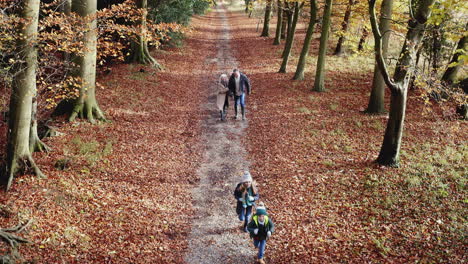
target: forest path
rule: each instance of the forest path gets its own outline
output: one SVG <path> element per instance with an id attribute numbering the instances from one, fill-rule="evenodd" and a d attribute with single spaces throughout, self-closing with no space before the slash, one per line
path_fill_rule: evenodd
<path id="1" fill-rule="evenodd" d="M 217 50 L 214 58 L 207 57 L 205 63 L 212 64 L 212 69 L 206 73 L 207 78 L 200 84 L 209 87 L 208 103 L 202 105 L 202 110 L 209 113 L 202 125 L 202 143 L 205 149 L 202 163 L 196 173 L 200 180 L 199 185 L 192 190 L 195 213 L 192 223 L 192 228 L 189 238 L 189 248 L 185 259 L 187 263 L 252 263 L 255 252 L 250 245 L 249 236 L 240 230 L 241 224 L 236 215 L 234 205 L 233 190 L 240 178 L 243 171 L 248 168 L 249 163 L 246 159 L 246 151 L 240 141 L 248 124 L 247 121 L 232 120 L 232 103 L 229 110 L 227 122 L 220 122 L 219 113 L 216 109 L 216 83 L 212 80 L 217 80 L 222 72 L 229 73 L 238 63 L 231 52 L 230 41 L 231 37 L 226 8 L 220 4 L 212 11 L 214 15 L 207 22 L 206 41 L 212 41 Z"/>

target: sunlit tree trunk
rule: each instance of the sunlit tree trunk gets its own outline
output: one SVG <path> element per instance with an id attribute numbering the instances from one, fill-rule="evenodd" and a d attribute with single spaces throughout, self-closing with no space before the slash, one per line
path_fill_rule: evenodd
<path id="1" fill-rule="evenodd" d="M 295 74 L 293 78 L 295 80 L 303 80 L 304 78 L 304 73 L 306 61 L 309 51 L 310 44 L 312 40 L 313 35 L 317 17 L 317 4 L 316 0 L 310 0 L 311 9 L 310 12 L 310 19 L 302 49 L 296 70 Z"/>
<path id="2" fill-rule="evenodd" d="M 374 68 L 374 74 L 373 78 L 371 94 L 369 100 L 368 106 L 366 110 L 367 113 L 376 114 L 385 112 L 385 104 L 384 100 L 385 92 L 385 86 L 386 86 L 377 62 L 376 61 Z M 393 0 L 383 0 L 381 7 L 380 21 L 379 24 L 380 31 L 383 35 L 382 40 L 382 54 L 385 61 L 387 57 L 387 52 L 389 43 L 390 33 L 390 25 L 392 14 Z"/>
<path id="3" fill-rule="evenodd" d="M 281 36 L 282 32 L 283 12 L 282 4 L 281 0 L 278 0 L 277 3 L 277 20 L 276 31 L 274 40 L 273 45 L 279 45 L 280 43 Z"/>
<path id="4" fill-rule="evenodd" d="M 95 96 L 96 80 L 96 64 L 97 42 L 97 22 L 96 18 L 97 0 L 72 0 L 72 11 L 81 17 L 86 22 L 86 30 L 84 33 L 83 41 L 84 51 L 82 56 L 73 55 L 73 61 L 78 67 L 74 73 L 81 79 L 80 93 L 79 98 L 75 100 L 73 109 L 68 121 L 74 121 L 77 116 L 88 120 L 93 124 L 96 120 L 105 120 L 104 114 L 99 107 Z"/>
<path id="5" fill-rule="evenodd" d="M 364 47 L 364 43 L 365 43 L 369 35 L 369 32 L 366 26 L 363 27 L 363 28 L 361 37 L 358 43 L 358 51 L 362 51 Z"/>
<path id="6" fill-rule="evenodd" d="M 269 27 L 271 15 L 272 1 L 274 0 L 267 0 L 265 11 L 264 22 L 263 28 L 261 36 L 264 37 L 269 37 Z"/>
<path id="7" fill-rule="evenodd" d="M 349 0 L 342 24 L 341 34 L 338 40 L 337 45 L 334 52 L 334 55 L 341 55 L 343 51 L 343 45 L 345 41 L 345 36 L 347 32 L 349 25 L 349 21 L 351 17 L 352 8 L 355 3 L 356 3 L 355 0 Z"/>
<path id="8" fill-rule="evenodd" d="M 460 57 L 463 53 L 463 51 L 466 51 L 468 47 L 467 43 L 467 37 L 463 36 L 459 41 L 457 45 L 456 50 L 452 57 L 448 65 L 453 64 L 457 64 L 454 66 L 448 66 L 443 75 L 441 80 L 447 83 L 452 84 L 456 79 L 457 74 L 464 64 L 464 60 L 460 60 Z"/>
<path id="9" fill-rule="evenodd" d="M 15 65 L 15 73 L 12 82 L 12 92 L 10 100 L 10 114 L 8 134 L 6 172 L 2 177 L 2 183 L 5 184 L 7 191 L 10 187 L 13 179 L 16 174 L 25 170 L 31 167 L 37 176 L 43 176 L 33 159 L 31 154 L 29 141 L 31 128 L 31 117 L 33 102 L 33 98 L 36 92 L 37 47 L 37 32 L 40 0 L 21 0 L 20 5 L 19 16 L 24 19 L 18 27 L 18 39 L 16 44 L 18 60 L 17 65 Z"/>
<path id="10" fill-rule="evenodd" d="M 326 0 L 324 13 L 322 23 L 322 28 L 320 42 L 319 52 L 317 64 L 313 90 L 316 91 L 321 92 L 325 91 L 324 79 L 325 77 L 325 61 L 326 57 L 327 45 L 329 34 L 329 30 L 331 22 L 332 4 L 333 0 Z"/>
<path id="11" fill-rule="evenodd" d="M 283 59 L 279 72 L 282 73 L 286 73 L 286 70 L 291 50 L 293 45 L 295 32 L 300 11 L 302 4 L 300 6 L 299 2 L 295 2 L 293 19 L 290 30 L 285 46 L 282 57 L 283 57 Z"/>
<path id="12" fill-rule="evenodd" d="M 381 165 L 399 167 L 399 158 L 405 115 L 408 85 L 414 68 L 416 53 L 424 33 L 427 20 L 431 13 L 430 7 L 436 0 L 422 0 L 417 3 L 414 15 L 408 22 L 408 29 L 403 47 L 398 60 L 393 78 L 389 75 L 386 63 L 383 56 L 382 49 L 382 33 L 380 32 L 375 13 L 375 4 L 376 0 L 369 0 L 369 10 L 373 35 L 375 40 L 375 49 L 376 57 L 384 79 L 391 92 L 389 120 L 388 120 L 383 142 L 379 155 L 376 161 Z"/>
<path id="13" fill-rule="evenodd" d="M 141 9 L 142 15 L 138 25 L 140 31 L 138 37 L 137 35 L 137 40 L 132 41 L 131 46 L 131 50 L 130 61 L 145 64 L 149 64 L 159 69 L 161 68 L 157 62 L 151 55 L 148 48 L 148 43 L 146 38 L 147 30 L 146 22 L 147 16 L 147 0 L 137 0 L 136 3 L 138 9 Z"/>

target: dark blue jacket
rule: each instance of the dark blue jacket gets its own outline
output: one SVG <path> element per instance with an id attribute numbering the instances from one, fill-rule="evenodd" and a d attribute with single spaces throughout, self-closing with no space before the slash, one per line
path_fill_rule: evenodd
<path id="1" fill-rule="evenodd" d="M 239 190 L 239 188 L 242 183 L 238 183 L 234 191 L 234 196 L 236 199 L 237 200 L 236 213 L 239 215 L 244 208 L 243 205 L 242 201 L 240 201 L 240 198 L 244 198 L 242 197 L 242 193 Z M 247 190 L 250 196 L 254 197 L 254 201 L 251 203 L 255 204 L 255 200 L 256 202 L 259 198 L 259 196 L 258 192 L 256 193 L 254 193 L 254 191 L 252 187 L 251 187 L 247 189 Z"/>

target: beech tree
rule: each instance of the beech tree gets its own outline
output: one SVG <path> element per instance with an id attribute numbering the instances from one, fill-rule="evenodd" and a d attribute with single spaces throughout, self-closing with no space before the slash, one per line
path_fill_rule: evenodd
<path id="1" fill-rule="evenodd" d="M 384 100 L 385 92 L 385 84 L 378 64 L 376 60 L 374 68 L 374 73 L 371 93 L 366 111 L 368 113 L 376 114 L 385 112 L 385 104 Z M 382 55 L 385 61 L 387 58 L 387 52 L 389 43 L 390 33 L 390 25 L 392 17 L 393 0 L 383 0 L 381 6 L 379 28 L 380 32 L 383 34 L 382 39 Z"/>
<path id="2" fill-rule="evenodd" d="M 131 46 L 131 50 L 130 61 L 145 64 L 149 64 L 155 67 L 160 69 L 161 67 L 157 62 L 151 55 L 148 48 L 147 33 L 147 16 L 148 12 L 147 9 L 148 5 L 147 0 L 136 0 L 137 9 L 141 9 L 141 18 L 138 22 L 139 33 L 136 39 L 132 41 Z"/>
<path id="3" fill-rule="evenodd" d="M 292 23 L 290 29 L 288 30 L 288 34 L 284 49 L 282 55 L 283 60 L 280 68 L 279 73 L 286 73 L 286 70 L 289 59 L 290 53 L 293 45 L 295 32 L 300 11 L 304 4 L 304 3 L 298 4 L 300 3 L 296 1 L 294 4 L 294 9 L 293 14 L 294 12 Z"/>
<path id="4" fill-rule="evenodd" d="M 381 165 L 399 167 L 399 157 L 405 116 L 408 86 L 415 63 L 415 58 L 417 50 L 424 33 L 426 23 L 431 13 L 431 6 L 435 0 L 421 0 L 415 3 L 414 6 L 410 3 L 410 18 L 408 24 L 408 28 L 402 50 L 398 59 L 393 77 L 390 76 L 387 65 L 382 52 L 383 45 L 382 40 L 382 33 L 379 28 L 375 12 L 375 8 L 376 0 L 369 0 L 369 11 L 372 30 L 375 41 L 375 52 L 378 64 L 385 82 L 391 91 L 389 120 L 388 120 L 383 142 L 379 155 L 376 161 Z"/>
<path id="5" fill-rule="evenodd" d="M 277 0 L 277 21 L 275 37 L 273 43 L 273 45 L 279 45 L 280 43 L 282 31 L 282 27 L 283 15 L 282 1 L 281 0 Z"/>
<path id="6" fill-rule="evenodd" d="M 468 42 L 467 40 L 467 36 L 465 35 L 459 40 L 457 44 L 456 49 L 443 75 L 441 80 L 449 84 L 452 84 L 456 79 L 457 74 L 464 64 L 463 53 L 467 51 Z M 468 24 L 467 27 L 468 29 Z"/>
<path id="7" fill-rule="evenodd" d="M 99 107 L 95 96 L 96 80 L 96 74 L 97 30 L 96 12 L 97 6 L 97 0 L 72 0 L 72 11 L 82 18 L 86 26 L 86 30 L 83 34 L 83 47 L 84 45 L 83 55 L 73 55 L 73 61 L 78 67 L 75 74 L 81 79 L 80 93 L 78 98 L 74 102 L 74 106 L 71 114 L 69 118 L 70 121 L 74 121 L 77 116 L 86 119 L 95 124 L 95 120 L 105 120 L 104 114 Z"/>
<path id="8" fill-rule="evenodd" d="M 320 45 L 315 77 L 314 86 L 313 90 L 316 91 L 321 92 L 325 91 L 324 81 L 325 75 L 325 61 L 327 48 L 327 44 L 329 35 L 329 30 L 331 22 L 332 4 L 334 0 L 326 0 L 324 12 L 322 22 L 322 28 L 320 40 Z"/>
<path id="9" fill-rule="evenodd" d="M 261 35 L 261 37 L 269 37 L 269 27 L 271 15 L 272 1 L 274 0 L 267 0 L 266 5 L 265 12 L 263 29 Z"/>
<path id="10" fill-rule="evenodd" d="M 349 0 L 342 24 L 342 26 L 339 39 L 338 40 L 337 45 L 334 52 L 334 55 L 341 55 L 343 51 L 343 45 L 345 41 L 345 37 L 349 27 L 349 23 L 351 16 L 353 5 L 358 1 L 353 0 Z"/>
<path id="11" fill-rule="evenodd" d="M 8 133 L 6 173 L 1 181 L 5 184 L 7 191 L 10 187 L 13 179 L 16 174 L 25 170 L 31 168 L 37 176 L 44 176 L 35 163 L 30 150 L 31 116 L 33 108 L 33 99 L 36 93 L 37 50 L 37 40 L 39 9 L 40 0 L 22 0 L 18 11 L 19 15 L 22 19 L 17 28 L 16 54 L 17 58 L 15 65 L 15 71 L 12 82 L 12 92 L 10 100 L 10 116 L 8 126 Z"/>
<path id="12" fill-rule="evenodd" d="M 310 18 L 303 46 L 298 63 L 295 74 L 293 78 L 295 80 L 303 80 L 304 78 L 304 73 L 306 61 L 309 51 L 310 43 L 311 43 L 317 18 L 317 10 L 318 8 L 316 0 L 310 0 Z"/>

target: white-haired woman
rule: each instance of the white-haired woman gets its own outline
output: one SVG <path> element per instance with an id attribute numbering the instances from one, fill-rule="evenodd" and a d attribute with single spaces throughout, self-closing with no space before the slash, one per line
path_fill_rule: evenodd
<path id="1" fill-rule="evenodd" d="M 226 120 L 226 111 L 229 105 L 228 96 L 229 89 L 228 88 L 228 84 L 229 80 L 226 74 L 222 74 L 219 79 L 217 86 L 217 106 L 220 112 L 220 116 L 222 121 Z"/>

